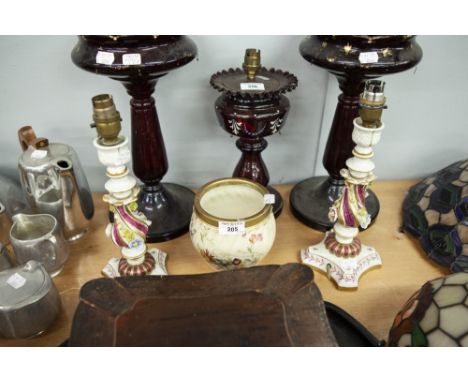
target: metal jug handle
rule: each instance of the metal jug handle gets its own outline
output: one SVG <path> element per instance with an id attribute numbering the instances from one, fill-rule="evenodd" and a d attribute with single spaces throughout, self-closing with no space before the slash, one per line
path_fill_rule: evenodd
<path id="1" fill-rule="evenodd" d="M 18 136 L 20 145 L 23 151 L 27 150 L 29 146 L 33 146 L 36 149 L 40 149 L 48 146 L 49 143 L 47 139 L 42 137 L 38 138 L 37 137 L 32 127 L 30 126 L 23 126 L 18 131 Z"/>
<path id="2" fill-rule="evenodd" d="M 72 165 L 69 161 L 65 159 L 61 159 L 56 162 L 55 169 L 58 174 L 60 180 L 62 193 L 63 202 L 67 208 L 71 208 L 72 195 L 76 192 L 80 192 L 77 184 L 76 179 Z"/>

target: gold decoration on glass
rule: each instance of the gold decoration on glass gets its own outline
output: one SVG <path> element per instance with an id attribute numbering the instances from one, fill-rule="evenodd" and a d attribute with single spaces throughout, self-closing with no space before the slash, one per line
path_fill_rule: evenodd
<path id="1" fill-rule="evenodd" d="M 388 48 L 384 48 L 386 49 L 382 50 L 382 55 L 383 57 L 387 57 L 392 56 L 392 51 Z"/>
<path id="2" fill-rule="evenodd" d="M 346 55 L 348 55 L 352 49 L 352 45 L 348 43 L 343 49 Z"/>

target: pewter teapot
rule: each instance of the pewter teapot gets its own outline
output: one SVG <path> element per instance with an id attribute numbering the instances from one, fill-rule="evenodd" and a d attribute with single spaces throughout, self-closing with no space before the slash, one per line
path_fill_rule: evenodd
<path id="1" fill-rule="evenodd" d="M 49 143 L 46 138 L 37 138 L 33 129 L 29 125 L 19 129 L 18 133 L 20 144 L 23 150 L 18 163 L 20 178 L 23 190 L 33 212 L 51 214 L 56 218 L 62 227 L 66 239 L 71 241 L 80 238 L 88 229 L 90 220 L 94 213 L 94 206 L 88 183 L 76 153 L 69 145 L 58 143 Z"/>

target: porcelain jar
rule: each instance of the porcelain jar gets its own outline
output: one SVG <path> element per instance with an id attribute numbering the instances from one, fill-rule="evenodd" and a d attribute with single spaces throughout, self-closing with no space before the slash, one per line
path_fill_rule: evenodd
<path id="1" fill-rule="evenodd" d="M 271 204 L 265 204 L 264 195 L 269 193 L 265 187 L 251 180 L 240 178 L 224 178 L 208 183 L 199 190 L 195 196 L 194 209 L 190 225 L 190 235 L 195 249 L 215 268 L 223 270 L 255 265 L 269 252 L 274 242 L 276 231 L 276 226 Z"/>

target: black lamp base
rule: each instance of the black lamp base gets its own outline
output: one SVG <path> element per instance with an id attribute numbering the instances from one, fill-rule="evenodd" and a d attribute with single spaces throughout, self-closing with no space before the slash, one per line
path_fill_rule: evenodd
<path id="1" fill-rule="evenodd" d="M 191 216 L 193 211 L 194 193 L 189 189 L 180 185 L 171 183 L 161 183 L 154 187 L 143 186 L 140 192 L 138 201 L 139 209 L 148 219 L 152 221 L 146 238 L 149 243 L 168 241 L 188 232 Z"/>

